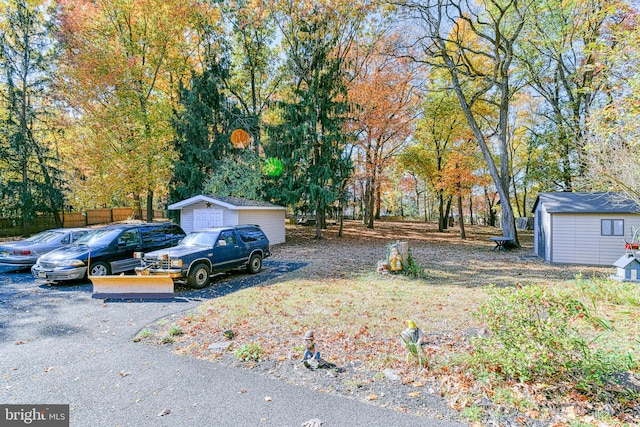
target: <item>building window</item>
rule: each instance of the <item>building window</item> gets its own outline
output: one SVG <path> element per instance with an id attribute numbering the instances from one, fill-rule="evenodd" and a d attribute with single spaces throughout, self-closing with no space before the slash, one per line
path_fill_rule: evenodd
<path id="1" fill-rule="evenodd" d="M 601 219 L 601 235 L 606 236 L 624 236 L 624 220 L 620 219 Z"/>

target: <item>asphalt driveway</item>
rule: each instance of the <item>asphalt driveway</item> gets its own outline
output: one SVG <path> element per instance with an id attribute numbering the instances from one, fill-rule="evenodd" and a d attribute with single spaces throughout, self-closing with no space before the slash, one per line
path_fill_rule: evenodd
<path id="1" fill-rule="evenodd" d="M 35 282 L 27 272 L 0 272 L 0 404 L 70 404 L 70 426 L 298 426 L 315 417 L 324 422 L 323 426 L 452 426 L 456 424 L 410 415 L 331 394 L 321 393 L 264 377 L 252 372 L 176 355 L 170 346 L 156 346 L 133 342 L 132 338 L 144 327 L 163 318 L 177 318 L 206 299 L 220 297 L 241 288 L 256 285 L 305 264 L 265 262 L 263 273 L 256 275 L 233 274 L 215 279 L 211 287 L 201 290 L 178 289 L 174 299 L 165 301 L 114 301 L 93 299 L 91 284 L 87 282 L 60 286 L 43 285 Z"/>

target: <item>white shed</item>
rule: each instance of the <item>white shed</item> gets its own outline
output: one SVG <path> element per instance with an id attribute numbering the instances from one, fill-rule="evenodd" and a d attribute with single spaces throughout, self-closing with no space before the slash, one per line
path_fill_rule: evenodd
<path id="1" fill-rule="evenodd" d="M 534 253 L 551 263 L 598 265 L 613 265 L 625 252 L 625 240 L 630 240 L 634 229 L 640 228 L 640 207 L 621 193 L 558 192 L 560 193 L 540 193 L 533 207 L 534 219 Z"/>
<path id="2" fill-rule="evenodd" d="M 233 197 L 221 196 L 198 195 L 182 201 L 169 205 L 168 210 L 180 210 L 180 225 L 186 233 L 209 227 L 230 226 L 245 224 L 257 224 L 263 229 L 271 244 L 285 243 L 285 218 L 286 208 L 266 202 Z"/>

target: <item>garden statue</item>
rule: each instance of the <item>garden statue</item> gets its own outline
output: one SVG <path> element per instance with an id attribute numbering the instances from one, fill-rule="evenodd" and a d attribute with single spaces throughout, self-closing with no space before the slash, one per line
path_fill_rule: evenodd
<path id="1" fill-rule="evenodd" d="M 417 326 L 413 320 L 406 320 L 405 325 L 406 323 L 407 327 L 401 334 L 402 337 L 405 343 L 410 343 L 416 346 L 422 346 L 424 337 L 423 333 Z"/>
<path id="2" fill-rule="evenodd" d="M 310 330 L 305 333 L 304 337 L 305 345 L 305 351 L 303 357 L 303 363 L 307 369 L 311 367 L 309 360 L 311 360 L 318 367 L 322 365 L 322 360 L 319 353 L 316 349 L 314 334 L 314 330 Z"/>
<path id="3" fill-rule="evenodd" d="M 390 249 L 389 260 L 389 267 L 390 271 L 400 271 L 403 269 L 402 264 L 402 257 L 399 253 L 397 246 L 393 245 Z"/>
<path id="4" fill-rule="evenodd" d="M 401 337 L 407 349 L 407 361 L 408 363 L 414 360 L 422 367 L 426 366 L 427 360 L 422 348 L 424 336 L 422 331 L 417 326 L 413 320 L 406 320 L 407 328 L 401 333 Z"/>

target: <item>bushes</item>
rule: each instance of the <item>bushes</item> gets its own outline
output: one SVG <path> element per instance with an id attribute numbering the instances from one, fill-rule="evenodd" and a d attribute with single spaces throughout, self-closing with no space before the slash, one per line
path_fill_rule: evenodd
<path id="1" fill-rule="evenodd" d="M 488 327 L 488 336 L 474 340 L 475 350 L 470 359 L 475 372 L 490 372 L 505 380 L 513 379 L 527 382 L 531 381 L 549 383 L 571 383 L 585 390 L 603 383 L 611 374 L 628 370 L 638 366 L 630 354 L 597 347 L 598 336 L 591 337 L 596 328 L 601 329 L 609 325 L 604 319 L 591 315 L 583 303 L 566 292 L 556 292 L 540 286 L 531 286 L 519 289 L 507 288 L 490 290 L 490 297 L 480 308 L 476 316 Z"/>

